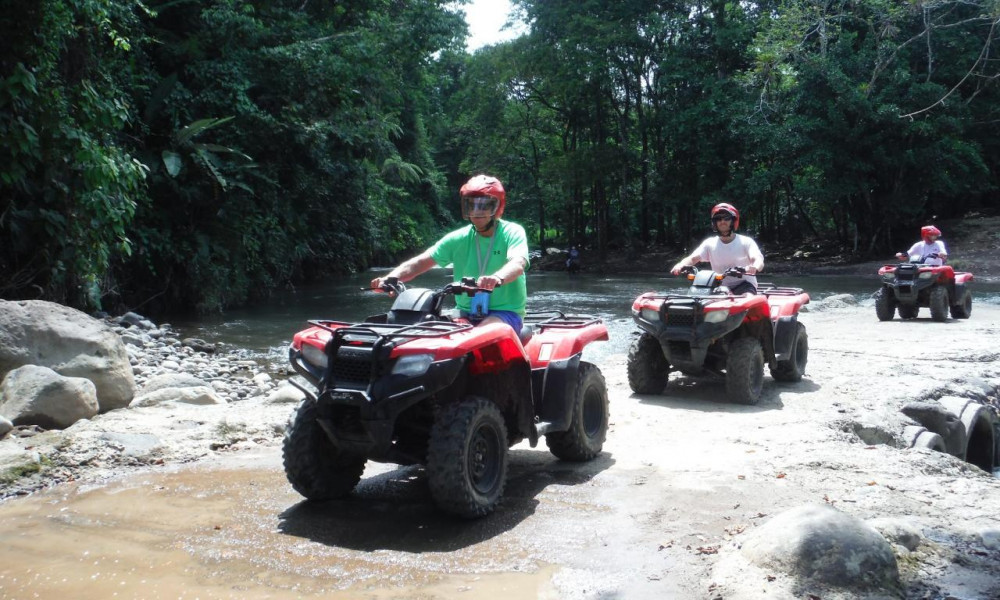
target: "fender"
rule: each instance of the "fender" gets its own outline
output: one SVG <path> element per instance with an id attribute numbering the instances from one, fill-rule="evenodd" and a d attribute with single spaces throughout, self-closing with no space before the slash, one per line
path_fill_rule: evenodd
<path id="1" fill-rule="evenodd" d="M 539 436 L 555 431 L 566 431 L 569 427 L 578 380 L 579 367 L 582 354 L 578 353 L 566 359 L 551 360 L 545 368 L 533 370 L 532 375 L 533 390 L 541 400 L 539 407 L 538 421 L 530 438 L 532 447 L 536 444 Z"/>
<path id="2" fill-rule="evenodd" d="M 775 322 L 774 333 L 774 350 L 775 360 L 780 361 L 788 360 L 791 355 L 797 329 L 797 316 L 782 316 Z"/>

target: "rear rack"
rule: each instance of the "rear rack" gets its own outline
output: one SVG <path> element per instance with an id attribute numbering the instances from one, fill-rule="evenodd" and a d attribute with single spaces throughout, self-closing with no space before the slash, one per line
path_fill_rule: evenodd
<path id="1" fill-rule="evenodd" d="M 523 319 L 524 325 L 529 325 L 541 331 L 547 328 L 573 329 L 582 328 L 601 322 L 600 318 L 590 315 L 577 315 L 571 314 L 567 315 L 560 311 L 541 311 L 537 312 L 528 312 Z"/>
<path id="2" fill-rule="evenodd" d="M 783 287 L 777 286 L 772 283 L 759 282 L 757 288 L 758 293 L 766 295 L 791 296 L 797 295 L 803 293 L 803 289 L 799 288 Z"/>

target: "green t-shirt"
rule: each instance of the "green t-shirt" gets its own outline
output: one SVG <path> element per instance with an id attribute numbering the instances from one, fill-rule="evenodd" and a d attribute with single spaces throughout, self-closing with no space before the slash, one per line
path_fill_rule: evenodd
<path id="1" fill-rule="evenodd" d="M 431 256 L 436 263 L 443 267 L 453 264 L 455 282 L 464 277 L 478 277 L 484 275 L 492 275 L 513 257 L 523 257 L 528 262 L 528 245 L 524 229 L 518 224 L 498 219 L 496 230 L 492 237 L 479 236 L 471 224 L 445 235 L 431 249 Z M 512 311 L 524 317 L 527 293 L 526 278 L 523 274 L 512 281 L 506 281 L 492 292 L 489 304 L 490 310 Z M 471 298 L 464 295 L 456 296 L 456 305 L 460 310 L 469 311 Z M 480 273 L 480 256 L 486 265 Z"/>

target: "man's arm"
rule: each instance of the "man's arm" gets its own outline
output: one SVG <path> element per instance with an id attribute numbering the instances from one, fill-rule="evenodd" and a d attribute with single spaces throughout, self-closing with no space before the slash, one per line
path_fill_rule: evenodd
<path id="1" fill-rule="evenodd" d="M 748 254 L 750 259 L 750 263 L 747 267 L 747 275 L 755 275 L 763 269 L 764 263 L 764 259 L 763 255 L 755 241 L 751 239 L 748 250 Z"/>
<path id="2" fill-rule="evenodd" d="M 376 278 L 371 281 L 371 285 L 372 289 L 379 289 L 384 281 L 390 277 L 395 277 L 404 282 L 409 281 L 432 268 L 437 264 L 431 256 L 431 250 L 427 250 L 421 254 L 409 259 L 396 267 L 385 276 Z"/>
<path id="3" fill-rule="evenodd" d="M 491 290 L 503 283 L 508 283 L 515 280 L 523 274 L 527 266 L 527 260 L 521 256 L 514 256 L 507 261 L 503 266 L 491 275 L 484 275 L 477 280 L 477 286 L 487 290 Z"/>

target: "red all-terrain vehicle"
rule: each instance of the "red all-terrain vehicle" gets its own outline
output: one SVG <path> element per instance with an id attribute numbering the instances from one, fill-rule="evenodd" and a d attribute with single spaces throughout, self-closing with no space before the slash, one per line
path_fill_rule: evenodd
<path id="1" fill-rule="evenodd" d="M 283 455 L 286 476 L 296 490 L 311 501 L 346 497 L 359 483 L 366 461 L 425 465 L 431 494 L 440 509 L 469 519 L 493 512 L 505 488 L 509 447 L 527 438 L 533 448 L 542 436 L 553 455 L 569 461 L 590 461 L 601 452 L 608 428 L 608 397 L 604 379 L 596 365 L 580 360 L 583 349 L 590 342 L 609 339 L 605 324 L 597 317 L 557 312 L 527 314 L 521 335 L 502 323 L 474 326 L 441 307 L 446 296 L 482 292 L 471 279 L 449 284 L 436 291 L 406 287 L 393 279 L 382 288 L 397 295 L 390 311 L 362 322 L 310 321 L 311 327 L 296 334 L 289 350 L 291 366 L 314 386 L 295 413 L 284 438 Z"/>
<path id="2" fill-rule="evenodd" d="M 903 262 L 896 264 L 887 264 L 880 268 L 878 273 L 882 279 L 882 286 L 875 294 L 876 315 L 880 321 L 892 320 L 897 309 L 901 320 L 917 318 L 920 307 L 929 307 L 932 320 L 947 321 L 949 310 L 952 318 L 967 319 L 972 315 L 972 293 L 970 288 L 974 277 L 971 273 L 954 271 L 952 267 L 947 265 L 933 266 L 917 262 Z M 937 258 L 938 254 L 932 254 L 925 258 Z"/>
<path id="3" fill-rule="evenodd" d="M 664 390 L 671 369 L 694 375 L 708 372 L 724 376 L 728 398 L 738 403 L 752 405 L 759 403 L 763 385 L 763 368 L 766 361 L 774 380 L 793 382 L 800 380 L 804 374 L 808 356 L 808 339 L 805 326 L 797 320 L 800 308 L 809 302 L 809 295 L 799 288 L 778 287 L 768 283 L 759 283 L 758 294 L 733 295 L 721 282 L 725 276 L 742 277 L 746 269 L 736 267 L 721 274 L 686 266 L 682 271 L 693 282 L 686 294 L 644 293 L 633 302 L 632 311 L 635 322 L 642 331 L 628 352 L 628 378 L 631 389 L 636 393 L 657 394 Z"/>

